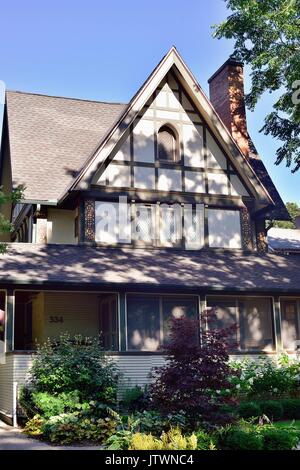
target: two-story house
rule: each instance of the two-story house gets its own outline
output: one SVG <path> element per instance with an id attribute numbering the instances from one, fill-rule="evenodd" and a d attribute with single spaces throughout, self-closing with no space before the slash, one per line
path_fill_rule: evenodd
<path id="1" fill-rule="evenodd" d="M 25 186 L 24 199 L 14 207 L 2 208 L 12 219 L 15 228 L 6 252 L 0 259 L 0 320 L 1 324 L 0 415 L 8 421 L 12 421 L 16 402 L 15 384 L 21 384 L 30 365 L 36 344 L 65 332 L 87 336 L 101 335 L 104 348 L 110 353 L 123 373 L 123 380 L 143 385 L 147 382 L 150 369 L 163 363 L 161 349 L 168 335 L 169 319 L 173 315 L 201 316 L 206 309 L 215 308 L 220 326 L 237 323 L 235 354 L 276 354 L 284 349 L 294 352 L 299 333 L 300 293 L 300 257 L 267 253 L 266 220 L 289 220 L 289 215 L 248 134 L 244 101 L 243 65 L 230 58 L 210 79 L 210 100 L 205 94 L 175 48 L 171 48 L 128 104 L 97 102 L 8 91 L 6 97 L 1 153 L 1 183 L 6 191 L 20 184 Z"/>

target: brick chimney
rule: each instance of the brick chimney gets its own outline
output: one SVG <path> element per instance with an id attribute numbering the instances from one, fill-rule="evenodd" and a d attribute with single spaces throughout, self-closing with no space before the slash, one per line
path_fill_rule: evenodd
<path id="1" fill-rule="evenodd" d="M 211 77 L 208 81 L 209 85 L 211 102 L 242 152 L 247 157 L 249 153 L 249 144 L 247 128 L 246 115 L 244 96 L 244 83 L 243 64 L 235 59 L 229 58 Z"/>

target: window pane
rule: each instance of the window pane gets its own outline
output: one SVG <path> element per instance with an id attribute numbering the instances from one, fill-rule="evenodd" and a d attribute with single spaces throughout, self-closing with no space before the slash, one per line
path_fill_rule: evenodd
<path id="1" fill-rule="evenodd" d="M 208 220 L 209 242 L 209 247 L 237 248 L 241 248 L 241 235 L 240 212 L 236 210 L 208 209 Z"/>
<path id="2" fill-rule="evenodd" d="M 146 243 L 154 243 L 155 235 L 155 206 L 148 206 L 137 204 L 135 212 L 135 218 L 133 222 L 133 235 L 134 239 L 138 241 L 142 241 Z"/>
<path id="3" fill-rule="evenodd" d="M 172 246 L 180 243 L 182 238 L 182 225 L 181 208 L 180 206 L 170 207 L 166 205 L 160 205 L 160 243 L 164 246 Z"/>
<path id="4" fill-rule="evenodd" d="M 184 207 L 184 222 L 185 244 L 186 249 L 199 249 L 203 247 L 204 243 L 204 206 L 199 204 L 194 209 L 191 205 Z"/>
<path id="5" fill-rule="evenodd" d="M 163 297 L 162 301 L 163 321 L 163 341 L 167 342 L 169 337 L 170 323 L 171 317 L 178 318 L 183 316 L 196 319 L 198 311 L 197 304 L 197 297 L 186 298 L 178 297 L 173 297 Z"/>
<path id="6" fill-rule="evenodd" d="M 100 300 L 99 307 L 99 321 L 101 340 L 102 345 L 105 350 L 113 351 L 118 349 L 117 339 L 118 337 L 117 307 L 117 300 L 115 295 L 109 295 L 105 296 L 103 295 Z"/>
<path id="7" fill-rule="evenodd" d="M 284 348 L 290 350 L 295 351 L 296 347 L 296 340 L 299 340 L 299 323 L 297 308 L 297 301 L 281 301 L 281 317 L 282 339 Z"/>
<path id="8" fill-rule="evenodd" d="M 128 350 L 153 351 L 159 350 L 160 345 L 160 325 L 159 302 L 158 298 L 150 296 L 127 296 L 127 324 L 128 346 Z"/>
<path id="9" fill-rule="evenodd" d="M 274 345 L 273 334 L 273 324 L 271 304 L 270 299 L 256 298 L 249 299 L 239 301 L 240 309 L 240 327 L 241 349 L 244 350 L 272 350 Z"/>
<path id="10" fill-rule="evenodd" d="M 99 202 L 95 201 L 95 241 L 105 243 L 117 243 L 119 238 L 118 215 L 118 204 L 110 202 L 107 203 L 103 202 Z"/>
<path id="11" fill-rule="evenodd" d="M 232 338 L 237 345 L 239 350 L 246 351 L 269 350 L 273 350 L 274 344 L 273 325 L 273 321 L 271 305 L 271 300 L 268 298 L 233 298 L 229 299 L 219 298 L 212 298 L 207 301 L 208 308 L 214 308 L 214 315 L 211 324 L 213 328 L 226 328 L 236 324 L 238 330 L 232 334 Z"/>
<path id="12" fill-rule="evenodd" d="M 229 328 L 233 326 L 238 324 L 238 312 L 235 298 L 229 299 L 215 298 L 207 301 L 208 313 L 208 326 L 213 329 L 220 329 Z M 236 349 L 238 340 L 238 331 L 233 331 L 230 338 L 234 344 L 233 349 Z"/>
<path id="13" fill-rule="evenodd" d="M 173 162 L 175 161 L 176 145 L 176 138 L 174 132 L 169 128 L 166 126 L 164 126 L 159 130 L 158 135 L 158 153 L 159 159 L 165 160 Z"/>

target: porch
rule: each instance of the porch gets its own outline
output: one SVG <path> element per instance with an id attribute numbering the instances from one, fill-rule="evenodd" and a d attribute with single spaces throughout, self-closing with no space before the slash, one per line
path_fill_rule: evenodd
<path id="1" fill-rule="evenodd" d="M 3 313 L 2 330 L 2 349 L 0 369 L 0 416 L 11 424 L 16 414 L 16 388 L 23 384 L 32 361 L 36 347 L 48 338 L 56 339 L 62 333 L 68 333 L 71 337 L 79 334 L 86 338 L 101 335 L 102 346 L 116 363 L 122 375 L 120 389 L 148 383 L 150 370 L 163 364 L 162 346 L 168 338 L 169 321 L 172 316 L 186 315 L 198 318 L 201 323 L 203 312 L 213 307 L 219 328 L 235 323 L 239 325 L 234 340 L 238 344 L 232 355 L 257 357 L 262 354 L 276 355 L 284 350 L 294 354 L 299 340 L 300 308 L 300 297 L 277 297 L 262 295 L 227 295 L 161 292 L 81 291 L 72 291 L 15 289 L 0 292 L 0 309 Z"/>

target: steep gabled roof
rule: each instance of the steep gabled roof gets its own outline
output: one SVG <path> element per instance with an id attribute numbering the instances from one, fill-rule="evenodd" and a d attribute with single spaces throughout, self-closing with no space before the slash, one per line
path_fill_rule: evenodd
<path id="1" fill-rule="evenodd" d="M 113 149 L 122 137 L 168 72 L 172 68 L 177 76 L 183 87 L 187 90 L 203 117 L 217 137 L 227 148 L 229 157 L 233 163 L 240 171 L 240 175 L 248 187 L 251 186 L 252 192 L 263 207 L 273 203 L 272 198 L 239 148 L 236 144 L 226 127 L 216 112 L 209 100 L 178 52 L 173 46 L 153 71 L 145 82 L 132 99 L 116 124 L 107 134 L 105 138 L 100 141 L 97 149 L 89 158 L 79 174 L 74 181 L 68 190 L 81 189 L 87 189 L 91 182 L 93 176 L 109 156 Z"/>
<path id="2" fill-rule="evenodd" d="M 173 47 L 160 62 L 128 105 L 116 103 L 107 103 L 49 96 L 29 93 L 6 92 L 6 108 L 11 157 L 13 185 L 22 184 L 26 186 L 25 199 L 30 200 L 58 201 L 71 190 L 87 188 L 93 174 L 109 154 L 168 71 L 172 67 L 182 85 L 188 88 L 205 119 L 219 140 L 223 142 L 246 184 L 252 188 L 262 206 L 279 207 L 282 218 L 286 218 L 285 207 L 258 154 L 248 162 L 239 149 L 203 91 L 175 48 Z"/>
<path id="3" fill-rule="evenodd" d="M 6 96 L 6 109 L 8 121 L 13 185 L 26 184 L 25 198 L 29 200 L 58 200 L 61 195 L 72 182 L 86 160 L 107 130 L 111 127 L 124 108 L 125 104 L 99 102 L 48 96 L 30 93 L 7 91 Z"/>

